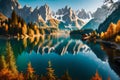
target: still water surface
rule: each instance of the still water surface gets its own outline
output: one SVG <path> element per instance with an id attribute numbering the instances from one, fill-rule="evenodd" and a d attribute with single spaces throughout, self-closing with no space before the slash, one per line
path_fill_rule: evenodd
<path id="1" fill-rule="evenodd" d="M 114 69 L 116 69 L 115 67 L 111 67 L 111 65 L 115 65 L 110 63 L 112 63 L 109 57 L 108 53 L 105 48 L 103 50 L 104 45 L 102 45 L 99 43 L 93 44 L 95 43 L 86 43 L 79 39 L 74 39 L 64 35 L 53 35 L 51 36 L 47 36 L 39 37 L 28 39 L 19 39 L 21 40 L 13 39 L 10 40 L 0 39 L 0 52 L 1 54 L 4 53 L 6 46 L 6 42 L 10 42 L 11 46 L 13 50 L 16 61 L 17 67 L 19 71 L 26 72 L 27 66 L 27 65 L 30 61 L 32 65 L 37 74 L 46 74 L 46 69 L 48 66 L 48 61 L 50 60 L 52 64 L 52 66 L 55 70 L 55 74 L 60 77 L 60 76 L 64 74 L 66 70 L 68 71 L 73 80 L 90 80 L 93 75 L 95 74 L 96 70 L 98 71 L 103 80 L 107 80 L 108 76 L 110 76 L 111 80 L 118 80 L 120 79 L 118 75 L 120 74 Z"/>

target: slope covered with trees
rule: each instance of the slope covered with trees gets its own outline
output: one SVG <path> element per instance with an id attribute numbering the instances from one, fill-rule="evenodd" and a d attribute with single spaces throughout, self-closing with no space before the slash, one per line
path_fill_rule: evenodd
<path id="1" fill-rule="evenodd" d="M 109 25 L 111 22 L 116 23 L 117 23 L 117 22 L 120 18 L 120 5 L 110 14 L 112 15 L 109 15 L 103 23 L 101 23 L 98 29 L 99 32 L 102 32 L 103 30 L 103 32 L 107 30 Z M 114 5 L 118 6 L 116 5 L 120 4 L 120 2 L 119 2 Z"/>
<path id="2" fill-rule="evenodd" d="M 110 40 L 118 42 L 120 42 L 120 20 L 118 20 L 117 24 L 115 24 L 111 22 L 109 26 L 108 27 L 107 31 L 103 32 L 101 32 L 101 36 L 100 37 L 105 40 Z"/>
<path id="3" fill-rule="evenodd" d="M 17 15 L 15 11 L 13 11 L 11 15 L 11 18 L 5 20 L 0 22 L 1 26 L 0 24 L 0 35 L 11 36 L 24 37 L 31 36 L 32 37 L 36 35 L 38 36 L 41 35 L 53 33 L 57 31 L 58 29 L 58 27 L 53 27 L 43 26 L 45 25 L 41 26 L 35 23 L 31 23 L 33 22 L 27 24 L 23 19 L 22 17 L 21 19 L 21 17 Z M 58 23 L 56 20 L 52 20 L 51 22 L 51 19 L 49 25 L 53 26 L 57 26 L 57 22 Z"/>

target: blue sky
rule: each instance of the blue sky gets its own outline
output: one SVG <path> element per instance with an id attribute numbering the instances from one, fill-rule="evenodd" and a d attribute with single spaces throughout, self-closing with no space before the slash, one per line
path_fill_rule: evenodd
<path id="1" fill-rule="evenodd" d="M 26 4 L 34 8 L 37 6 L 41 6 L 45 4 L 45 3 L 48 4 L 53 11 L 56 11 L 57 9 L 65 7 L 67 5 L 71 7 L 71 8 L 75 10 L 82 9 L 82 8 L 87 10 L 88 11 L 92 11 L 93 12 L 99 7 L 103 4 L 103 0 L 18 0 L 23 7 L 25 4 Z"/>

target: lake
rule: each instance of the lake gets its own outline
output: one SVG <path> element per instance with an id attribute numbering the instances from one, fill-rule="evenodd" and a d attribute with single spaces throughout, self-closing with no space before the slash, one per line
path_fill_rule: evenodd
<path id="1" fill-rule="evenodd" d="M 55 71 L 55 75 L 57 75 L 58 77 L 62 76 L 67 70 L 69 73 L 69 74 L 73 80 L 89 80 L 95 75 L 96 71 L 98 71 L 103 80 L 107 80 L 108 76 L 109 78 L 110 76 L 111 80 L 119 80 L 119 70 L 120 72 L 119 65 L 120 58 L 117 55 L 119 52 L 117 50 L 113 49 L 112 48 L 100 43 L 95 43 L 97 44 L 90 42 L 92 43 L 83 42 L 82 40 L 78 39 L 72 38 L 68 35 L 63 34 L 63 36 L 61 32 L 61 35 L 48 35 L 34 38 L 22 39 L 12 39 L 8 40 L 4 39 L 0 39 L 0 54 L 2 54 L 4 55 L 6 48 L 6 44 L 8 41 L 11 45 L 14 55 L 16 62 L 17 67 L 19 71 L 25 73 L 27 68 L 27 65 L 30 61 L 34 69 L 36 74 L 41 75 L 41 74 L 45 75 L 46 73 L 46 69 L 48 66 L 48 61 L 51 61 L 52 65 L 52 67 Z M 115 57 L 117 56 L 117 60 L 113 58 Z"/>

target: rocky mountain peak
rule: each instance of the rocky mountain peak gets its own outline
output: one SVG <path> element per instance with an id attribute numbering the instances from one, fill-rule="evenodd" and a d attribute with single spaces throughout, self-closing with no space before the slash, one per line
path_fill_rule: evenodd
<path id="1" fill-rule="evenodd" d="M 88 12 L 84 9 L 80 9 L 82 10 L 78 10 L 77 9 L 76 14 L 80 19 L 90 19 L 91 17 L 91 12 Z"/>
<path id="2" fill-rule="evenodd" d="M 114 3 L 113 0 L 104 0 L 104 3 Z"/>
<path id="3" fill-rule="evenodd" d="M 69 7 L 66 5 L 64 9 L 67 10 Z"/>
<path id="4" fill-rule="evenodd" d="M 27 10 L 32 11 L 32 7 L 31 7 L 27 5 L 26 5 L 22 8 L 25 10 Z"/>
<path id="5" fill-rule="evenodd" d="M 82 12 L 86 12 L 85 9 L 81 9 Z"/>
<path id="6" fill-rule="evenodd" d="M 44 20 L 41 15 L 38 15 L 38 19 L 41 21 L 45 21 Z"/>
<path id="7" fill-rule="evenodd" d="M 40 7 L 36 6 L 37 7 L 33 10 L 39 10 Z"/>
<path id="8" fill-rule="evenodd" d="M 46 7 L 44 8 L 49 8 L 48 4 L 43 5 Z"/>
<path id="9" fill-rule="evenodd" d="M 110 13 L 111 14 L 113 10 L 114 12 L 115 7 L 114 4 L 116 4 L 112 1 L 114 0 L 104 0 L 104 2 L 102 6 L 100 7 L 102 8 L 98 8 L 94 14 L 93 15 L 93 16 L 97 21 L 101 23 L 102 22 L 107 18 L 107 15 L 108 17 Z"/>
<path id="10" fill-rule="evenodd" d="M 50 7 L 46 4 L 42 6 L 39 8 L 39 14 L 42 16 L 45 21 L 46 21 L 51 18 L 51 12 Z"/>
<path id="11" fill-rule="evenodd" d="M 114 2 L 112 1 L 114 0 L 104 0 L 103 6 L 101 7 L 106 7 L 107 8 L 111 7 L 111 4 L 112 6 Z"/>
<path id="12" fill-rule="evenodd" d="M 27 5 L 26 5 L 23 7 L 19 8 L 20 4 L 19 5 L 18 0 L 1 0 L 0 5 L 0 13 L 1 11 L 4 15 L 5 13 L 5 16 L 10 17 L 11 14 L 14 9 L 16 13 L 21 17 L 28 23 L 29 22 L 38 22 L 41 26 L 41 23 L 43 23 L 42 25 L 44 24 L 45 25 L 47 21 L 54 22 L 52 23 L 56 22 L 56 20 L 60 21 L 65 25 L 63 26 L 70 26 L 67 28 L 76 29 L 80 29 L 81 27 L 84 23 L 84 22 L 79 19 L 76 15 L 76 14 L 72 8 L 68 6 L 63 7 L 65 8 L 60 9 L 55 13 L 56 12 L 51 12 L 51 11 L 50 7 L 46 4 L 42 6 L 38 7 L 38 5 L 33 11 L 32 8 Z M 51 15 L 57 16 L 55 15 L 59 16 L 57 17 L 56 18 Z M 57 19 L 55 20 L 53 19 Z M 5 5 L 7 6 L 4 6 Z"/>
<path id="13" fill-rule="evenodd" d="M 65 26 L 67 26 L 72 29 L 80 29 L 83 24 L 84 24 L 83 21 L 80 20 L 77 16 L 74 10 L 72 10 L 72 8 L 68 6 L 63 7 L 65 8 L 60 9 L 56 12 L 56 16 L 59 16 L 57 17 L 58 21 L 59 19 L 65 23 Z M 74 27 L 73 28 L 73 26 L 74 26 Z"/>
<path id="14" fill-rule="evenodd" d="M 1 0 L 0 3 L 0 12 L 2 12 L 5 16 L 10 17 L 11 14 L 13 10 L 16 10 L 20 8 L 21 6 L 18 2 L 18 0 Z"/>

